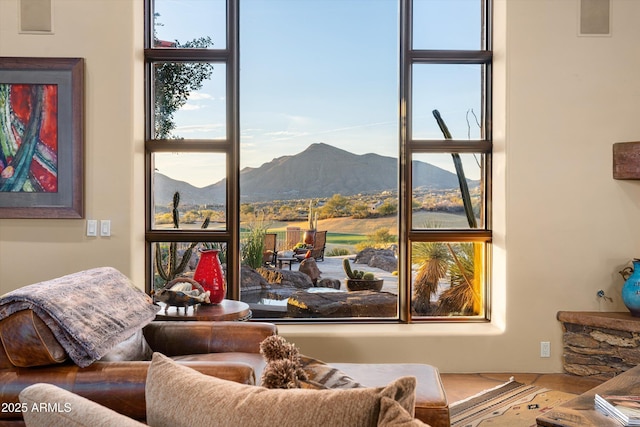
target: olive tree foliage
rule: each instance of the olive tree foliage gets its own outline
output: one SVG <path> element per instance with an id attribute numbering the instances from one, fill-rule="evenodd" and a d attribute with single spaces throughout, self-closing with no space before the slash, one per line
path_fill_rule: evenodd
<path id="1" fill-rule="evenodd" d="M 204 81 L 210 79 L 213 72 L 213 64 L 200 62 L 165 62 L 154 64 L 154 95 L 155 139 L 162 139 L 179 138 L 172 133 L 176 126 L 174 119 L 174 113 L 186 104 L 192 92 L 199 90 L 202 86 Z M 213 45 L 212 39 L 207 36 L 182 43 L 177 40 L 173 42 L 176 48 L 207 48 Z M 154 32 L 154 43 L 159 40 Z M 154 19 L 158 18 L 160 14 L 155 14 Z"/>

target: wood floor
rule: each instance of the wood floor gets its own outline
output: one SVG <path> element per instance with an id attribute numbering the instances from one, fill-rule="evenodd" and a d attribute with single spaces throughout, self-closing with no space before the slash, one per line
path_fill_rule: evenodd
<path id="1" fill-rule="evenodd" d="M 526 384 L 533 384 L 555 390 L 577 394 L 581 394 L 594 387 L 602 383 L 602 381 L 590 378 L 564 374 L 506 373 L 484 373 L 462 374 L 454 374 L 440 373 L 449 404 L 468 397 L 506 382 L 512 377 L 518 382 Z"/>

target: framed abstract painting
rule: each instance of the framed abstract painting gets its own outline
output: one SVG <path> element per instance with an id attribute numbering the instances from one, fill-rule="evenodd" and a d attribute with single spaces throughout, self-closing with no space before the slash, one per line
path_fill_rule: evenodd
<path id="1" fill-rule="evenodd" d="M 34 58 L 0 57 L 0 218 L 84 218 L 84 60 L 80 58 Z"/>

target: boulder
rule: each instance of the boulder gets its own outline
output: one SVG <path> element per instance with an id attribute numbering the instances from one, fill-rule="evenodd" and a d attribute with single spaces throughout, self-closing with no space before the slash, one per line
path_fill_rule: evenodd
<path id="1" fill-rule="evenodd" d="M 365 248 L 357 254 L 354 262 L 358 264 L 365 264 L 369 265 L 371 258 L 375 256 L 395 257 L 394 251 L 390 249 L 383 249 Z"/>
<path id="2" fill-rule="evenodd" d="M 311 280 L 314 285 L 316 284 L 318 279 L 320 278 L 321 272 L 318 267 L 315 259 L 312 258 L 302 259 L 298 271 L 307 275 Z"/>
<path id="3" fill-rule="evenodd" d="M 371 267 L 380 269 L 385 271 L 392 272 L 397 271 L 397 260 L 395 256 L 391 256 L 384 254 L 380 253 L 372 256 L 367 264 Z"/>
<path id="4" fill-rule="evenodd" d="M 240 282 L 241 292 L 245 292 L 258 291 L 265 289 L 269 289 L 269 284 L 265 278 L 255 270 L 247 266 L 241 266 L 241 280 Z"/>
<path id="5" fill-rule="evenodd" d="M 335 317 L 397 317 L 397 296 L 387 292 L 366 291 L 344 292 L 332 292 L 314 293 L 303 291 L 297 291 L 289 297 L 287 306 L 289 316 L 294 317 L 328 318 Z"/>
<path id="6" fill-rule="evenodd" d="M 340 289 L 341 285 L 341 281 L 337 279 L 325 278 L 323 278 L 318 281 L 316 286 L 319 287 L 338 289 Z"/>
<path id="7" fill-rule="evenodd" d="M 300 271 L 278 270 L 265 268 L 261 267 L 256 270 L 259 275 L 270 285 L 277 285 L 284 287 L 303 289 L 309 288 L 314 286 L 310 276 Z"/>

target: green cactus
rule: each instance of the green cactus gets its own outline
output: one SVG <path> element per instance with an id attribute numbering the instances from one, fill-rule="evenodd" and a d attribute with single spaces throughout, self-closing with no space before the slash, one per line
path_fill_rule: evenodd
<path id="1" fill-rule="evenodd" d="M 163 265 L 164 258 L 162 249 L 159 243 L 155 243 L 155 257 L 156 269 L 161 279 L 167 283 L 175 278 L 185 270 L 196 246 L 199 242 L 192 242 L 184 252 L 181 259 L 178 260 L 178 242 L 170 242 L 168 253 L 166 257 L 167 265 Z M 179 213 L 178 208 L 180 201 L 180 196 L 179 192 L 175 192 L 173 196 L 172 213 L 173 225 L 175 229 L 179 228 Z M 210 222 L 210 217 L 207 217 L 200 228 L 206 229 Z"/>
<path id="2" fill-rule="evenodd" d="M 366 272 L 359 270 L 352 270 L 350 263 L 348 258 L 343 258 L 343 268 L 346 274 L 349 279 L 358 279 L 371 280 L 375 280 L 375 275 L 371 272 Z"/>
<path id="3" fill-rule="evenodd" d="M 344 258 L 343 261 L 343 268 L 348 278 L 354 279 L 355 277 L 353 272 L 351 269 L 350 263 L 348 258 Z"/>

